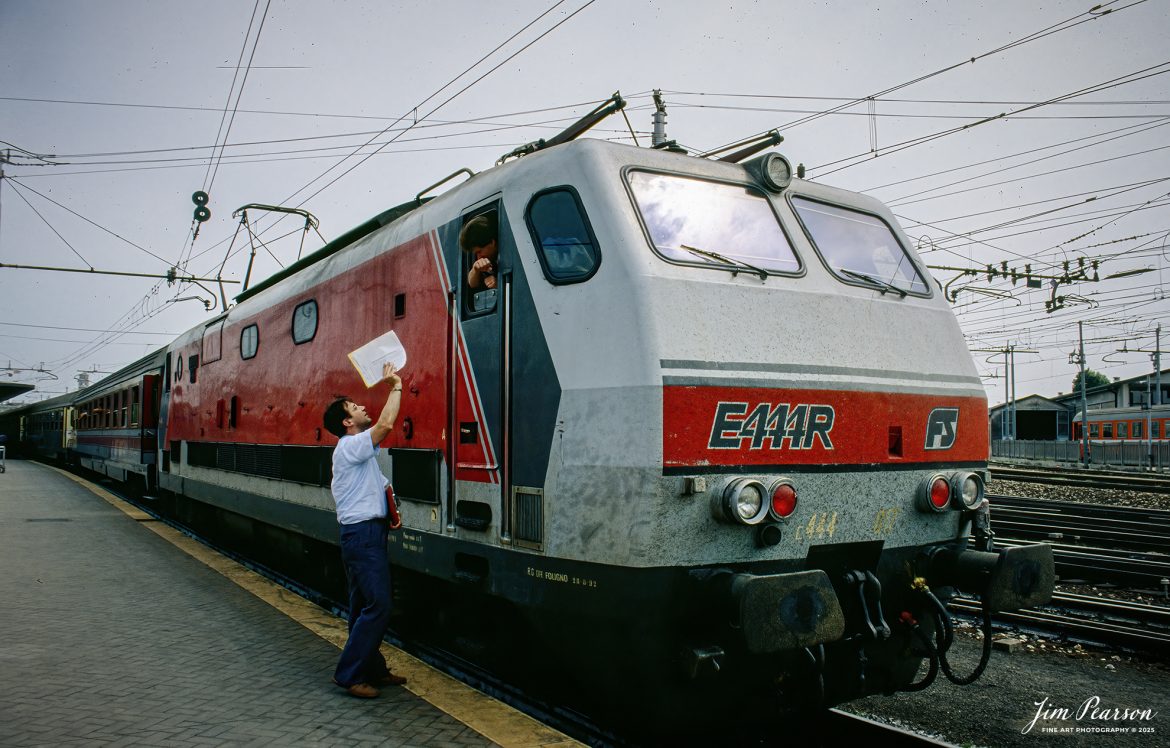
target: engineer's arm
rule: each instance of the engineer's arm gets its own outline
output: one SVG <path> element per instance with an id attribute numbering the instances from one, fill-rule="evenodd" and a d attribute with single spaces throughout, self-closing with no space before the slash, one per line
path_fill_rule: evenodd
<path id="1" fill-rule="evenodd" d="M 383 380 L 391 385 L 391 392 L 377 420 L 369 430 L 372 442 L 375 449 L 392 431 L 400 407 L 402 392 L 402 381 L 392 364 L 388 363 L 383 366 Z"/>

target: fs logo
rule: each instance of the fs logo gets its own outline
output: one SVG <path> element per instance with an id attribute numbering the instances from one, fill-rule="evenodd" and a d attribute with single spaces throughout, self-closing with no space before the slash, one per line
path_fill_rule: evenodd
<path id="1" fill-rule="evenodd" d="M 954 445 L 957 434 L 957 426 L 959 418 L 959 408 L 935 408 L 930 413 L 927 420 L 925 444 L 924 449 L 929 450 L 944 450 L 949 449 Z"/>

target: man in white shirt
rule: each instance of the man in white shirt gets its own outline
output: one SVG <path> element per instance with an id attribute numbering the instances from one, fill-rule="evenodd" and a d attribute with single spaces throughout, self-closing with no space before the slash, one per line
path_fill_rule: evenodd
<path id="1" fill-rule="evenodd" d="M 383 381 L 392 388 L 376 423 L 371 419 L 363 407 L 346 398 L 339 398 L 326 409 L 323 420 L 327 430 L 340 438 L 333 455 L 333 475 L 331 489 L 340 526 L 340 545 L 349 588 L 349 636 L 334 673 L 334 682 L 356 698 L 373 698 L 379 695 L 376 685 L 400 685 L 407 680 L 390 672 L 380 651 L 391 609 L 391 585 L 387 550 L 388 528 L 386 487 L 390 484 L 376 463 L 377 447 L 391 432 L 400 407 L 402 383 L 392 364 L 383 367 Z"/>

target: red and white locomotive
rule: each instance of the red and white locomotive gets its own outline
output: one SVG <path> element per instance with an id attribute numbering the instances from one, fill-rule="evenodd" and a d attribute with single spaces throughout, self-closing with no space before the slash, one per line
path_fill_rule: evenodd
<path id="1" fill-rule="evenodd" d="M 982 595 L 988 608 L 1009 609 L 1047 600 L 1054 580 L 1048 546 L 996 551 L 968 548 L 970 524 L 980 516 L 989 445 L 985 393 L 951 310 L 887 208 L 866 196 L 792 178 L 786 160 L 772 153 L 741 165 L 585 139 L 547 148 L 473 176 L 440 196 L 391 209 L 245 293 L 227 313 L 183 335 L 165 350 L 156 482 L 177 515 L 210 506 L 278 547 L 337 542 L 328 473 L 334 438 L 322 430 L 322 408 L 339 393 L 376 408 L 387 395 L 384 384 L 367 391 L 346 354 L 391 329 L 408 351 L 399 423 L 378 457 L 394 484 L 405 526 L 390 539 L 404 616 L 453 605 L 477 626 L 476 601 L 513 612 L 525 646 L 561 662 L 586 688 L 608 676 L 612 657 L 627 662 L 639 713 L 721 720 L 722 705 L 762 721 L 817 694 L 822 705 L 910 686 L 923 657 L 938 658 L 928 638 L 937 613 L 922 589 L 960 587 Z M 458 235 L 468 219 L 494 211 L 499 229 L 495 289 L 470 289 Z M 625 701 L 613 686 L 594 690 Z"/>

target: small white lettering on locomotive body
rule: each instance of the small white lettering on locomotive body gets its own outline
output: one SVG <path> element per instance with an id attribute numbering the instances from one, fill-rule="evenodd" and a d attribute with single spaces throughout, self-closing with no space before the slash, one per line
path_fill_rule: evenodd
<path id="1" fill-rule="evenodd" d="M 827 404 L 758 403 L 753 406 L 745 402 L 719 402 L 716 407 L 708 442 L 708 449 L 791 450 L 812 450 L 818 441 L 823 449 L 834 450 L 830 435 L 835 419 L 834 407 Z"/>

